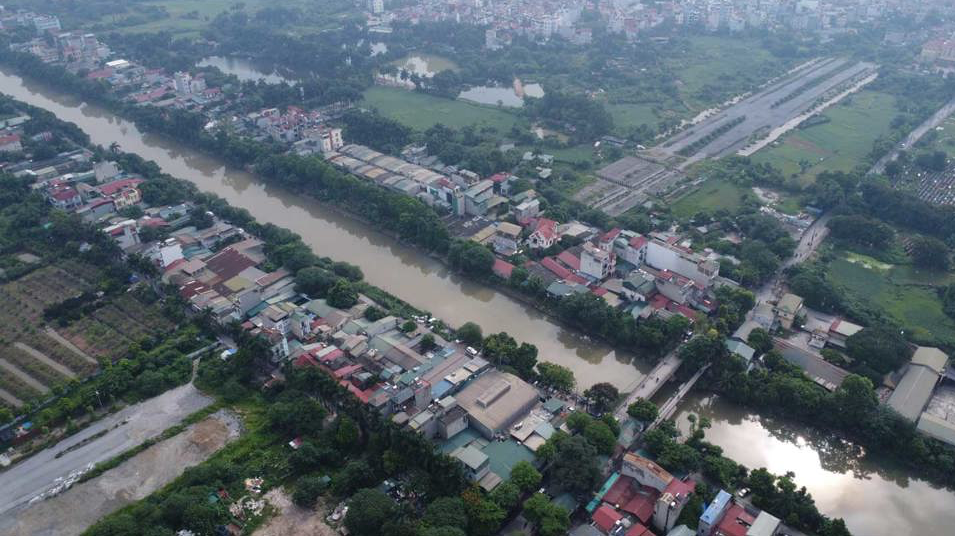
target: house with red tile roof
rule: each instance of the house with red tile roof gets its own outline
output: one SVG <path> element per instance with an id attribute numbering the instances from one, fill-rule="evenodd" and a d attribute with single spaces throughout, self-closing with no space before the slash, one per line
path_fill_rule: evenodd
<path id="1" fill-rule="evenodd" d="M 22 146 L 20 140 L 20 136 L 15 133 L 8 135 L 0 135 L 0 152 L 17 152 L 22 150 Z"/>
<path id="2" fill-rule="evenodd" d="M 609 534 L 623 518 L 623 515 L 609 504 L 603 504 L 592 514 L 592 522 L 596 528 L 605 534 Z"/>
<path id="3" fill-rule="evenodd" d="M 600 238 L 598 244 L 602 249 L 607 250 L 611 250 L 614 242 L 620 235 L 622 231 L 620 228 L 614 228 L 609 231 L 603 234 Z"/>
<path id="4" fill-rule="evenodd" d="M 546 249 L 553 245 L 560 238 L 557 232 L 557 222 L 546 218 L 538 218 L 533 231 L 528 238 L 528 245 L 532 248 Z"/>
<path id="5" fill-rule="evenodd" d="M 492 270 L 494 274 L 503 279 L 509 279 L 515 267 L 510 263 L 506 261 L 499 259 L 495 258 L 494 265 L 492 266 Z"/>
<path id="6" fill-rule="evenodd" d="M 581 260 L 579 256 L 574 254 L 571 250 L 565 250 L 558 255 L 557 259 L 569 268 L 575 271 L 580 270 Z"/>

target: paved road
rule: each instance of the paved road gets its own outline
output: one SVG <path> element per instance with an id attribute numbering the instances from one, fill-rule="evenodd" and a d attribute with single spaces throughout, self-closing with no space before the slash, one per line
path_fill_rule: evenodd
<path id="1" fill-rule="evenodd" d="M 169 427 L 177 423 L 190 414 L 212 403 L 212 399 L 202 394 L 191 383 L 166 392 L 154 398 L 132 406 L 105 418 L 55 445 L 13 466 L 0 474 L 0 524 L 9 521 L 13 510 L 55 487 L 61 478 L 65 478 L 71 473 L 108 459 L 142 443 L 146 439 L 156 436 Z M 77 447 L 57 458 L 57 454 L 103 432 L 108 431 L 101 436 Z"/>
<path id="2" fill-rule="evenodd" d="M 793 256 L 783 263 L 782 268 L 783 270 L 791 266 L 804 262 L 818 247 L 823 241 L 829 232 L 827 225 L 832 216 L 828 212 L 821 215 L 803 234 L 794 252 Z"/>
<path id="3" fill-rule="evenodd" d="M 719 129 L 736 120 L 740 122 L 698 149 L 686 162 L 692 162 L 701 158 L 727 155 L 746 145 L 752 134 L 763 129 L 772 129 L 783 125 L 801 113 L 812 103 L 832 89 L 876 68 L 874 64 L 863 62 L 853 64 L 848 60 L 831 58 L 816 63 L 744 99 L 725 110 L 678 134 L 652 150 L 658 153 L 673 155 L 699 141 L 705 139 Z M 816 85 L 806 88 L 806 84 L 819 80 Z M 793 94 L 789 100 L 784 99 Z"/>
<path id="4" fill-rule="evenodd" d="M 705 372 L 710 366 L 710 364 L 706 364 L 699 370 L 688 380 L 681 385 L 675 394 L 668 399 L 660 408 L 658 417 L 648 429 L 651 429 L 657 426 L 665 420 L 670 419 L 677 409 L 678 405 L 682 400 L 692 389 Z"/>
<path id="5" fill-rule="evenodd" d="M 904 149 L 909 149 L 930 130 L 936 127 L 940 124 L 955 111 L 955 97 L 928 119 L 915 129 L 890 152 L 884 156 L 870 169 L 869 174 L 878 174 L 883 172 L 886 165 L 897 158 L 900 151 Z"/>
<path id="6" fill-rule="evenodd" d="M 661 360 L 626 398 L 624 402 L 617 409 L 615 416 L 618 421 L 623 421 L 629 419 L 627 412 L 627 407 L 639 398 L 650 399 L 673 375 L 683 362 L 680 358 L 676 349 Z"/>

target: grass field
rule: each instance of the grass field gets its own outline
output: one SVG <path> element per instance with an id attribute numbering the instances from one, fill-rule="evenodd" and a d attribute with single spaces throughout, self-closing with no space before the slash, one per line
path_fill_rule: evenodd
<path id="1" fill-rule="evenodd" d="M 955 340 L 955 321 L 943 313 L 941 303 L 934 289 L 929 285 L 951 282 L 952 274 L 932 274 L 919 271 L 908 265 L 888 265 L 867 257 L 849 252 L 842 252 L 829 266 L 828 275 L 832 282 L 842 287 L 856 300 L 883 310 L 920 340 L 930 340 L 934 337 L 943 340 Z"/>
<path id="2" fill-rule="evenodd" d="M 612 116 L 615 130 L 618 134 L 625 135 L 628 129 L 646 124 L 653 128 L 657 125 L 661 118 L 655 111 L 653 105 L 647 104 L 609 104 L 605 106 Z"/>
<path id="3" fill-rule="evenodd" d="M 925 151 L 941 150 L 951 154 L 955 153 L 955 115 L 948 118 L 944 121 L 934 130 L 927 133 L 920 141 L 915 144 L 916 151 L 927 150 Z"/>
<path id="4" fill-rule="evenodd" d="M 452 100 L 395 88 L 373 87 L 366 91 L 362 105 L 378 109 L 381 113 L 417 130 L 425 130 L 438 123 L 454 128 L 459 128 L 470 125 L 495 127 L 499 133 L 508 133 L 518 120 L 515 115 L 507 111 L 458 100 Z"/>
<path id="5" fill-rule="evenodd" d="M 178 36 L 196 36 L 220 13 L 230 10 L 235 4 L 242 4 L 245 12 L 251 15 L 264 8 L 275 6 L 275 2 L 268 0 L 244 0 L 240 2 L 233 0 L 157 0 L 138 3 L 144 6 L 164 7 L 169 16 L 161 19 L 139 24 L 122 24 L 123 20 L 131 16 L 138 17 L 143 16 L 132 8 L 129 13 L 103 17 L 98 24 L 119 24 L 116 29 L 122 32 L 138 33 L 167 31 Z M 306 0 L 282 0 L 282 7 L 308 9 L 314 9 L 317 4 Z M 333 27 L 339 23 L 332 14 L 336 9 L 329 3 L 329 21 Z M 321 28 L 308 28 L 314 30 Z"/>
<path id="6" fill-rule="evenodd" d="M 727 181 L 713 180 L 704 183 L 696 190 L 684 196 L 671 205 L 671 210 L 674 215 L 680 218 L 692 216 L 700 212 L 712 212 L 722 209 L 733 211 L 741 207 L 742 196 L 755 196 L 750 190 L 739 186 Z"/>
<path id="7" fill-rule="evenodd" d="M 799 184 L 804 187 L 812 184 L 819 173 L 826 171 L 849 171 L 858 165 L 865 163 L 865 157 L 871 151 L 873 143 L 879 136 L 890 133 L 890 123 L 897 114 L 895 98 L 886 94 L 869 91 L 863 91 L 850 97 L 826 111 L 823 115 L 829 118 L 830 122 L 791 132 L 777 145 L 768 147 L 752 156 L 758 162 L 767 162 L 781 169 L 785 176 L 797 179 Z"/>
<path id="8" fill-rule="evenodd" d="M 690 46 L 680 54 L 674 55 L 665 61 L 680 81 L 679 93 L 688 104 L 697 109 L 703 109 L 716 104 L 727 97 L 749 90 L 751 86 L 757 86 L 783 73 L 789 66 L 777 58 L 757 40 L 711 36 L 698 36 L 689 39 Z M 708 86 L 713 92 L 705 91 Z M 716 102 L 711 98 L 718 96 Z"/>

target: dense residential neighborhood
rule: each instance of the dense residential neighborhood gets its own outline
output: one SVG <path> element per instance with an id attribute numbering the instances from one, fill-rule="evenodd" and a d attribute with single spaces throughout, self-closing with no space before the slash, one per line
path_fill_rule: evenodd
<path id="1" fill-rule="evenodd" d="M 530 0 L 354 0 L 212 3 L 184 0 L 54 2 L 11 0 L 0 11 L 0 315 L 0 534 L 813 535 L 944 533 L 950 525 L 955 456 L 955 287 L 952 270 L 955 98 L 952 6 L 940 0 L 674 0 Z"/>

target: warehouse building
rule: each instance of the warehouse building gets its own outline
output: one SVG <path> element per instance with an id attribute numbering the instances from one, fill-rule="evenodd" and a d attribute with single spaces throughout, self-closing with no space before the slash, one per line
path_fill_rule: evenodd
<path id="1" fill-rule="evenodd" d="M 538 403 L 538 392 L 534 387 L 514 375 L 496 370 L 488 370 L 486 373 L 473 380 L 455 396 L 459 405 L 467 411 L 470 424 L 484 436 L 490 439 L 503 432 L 525 415 Z"/>

